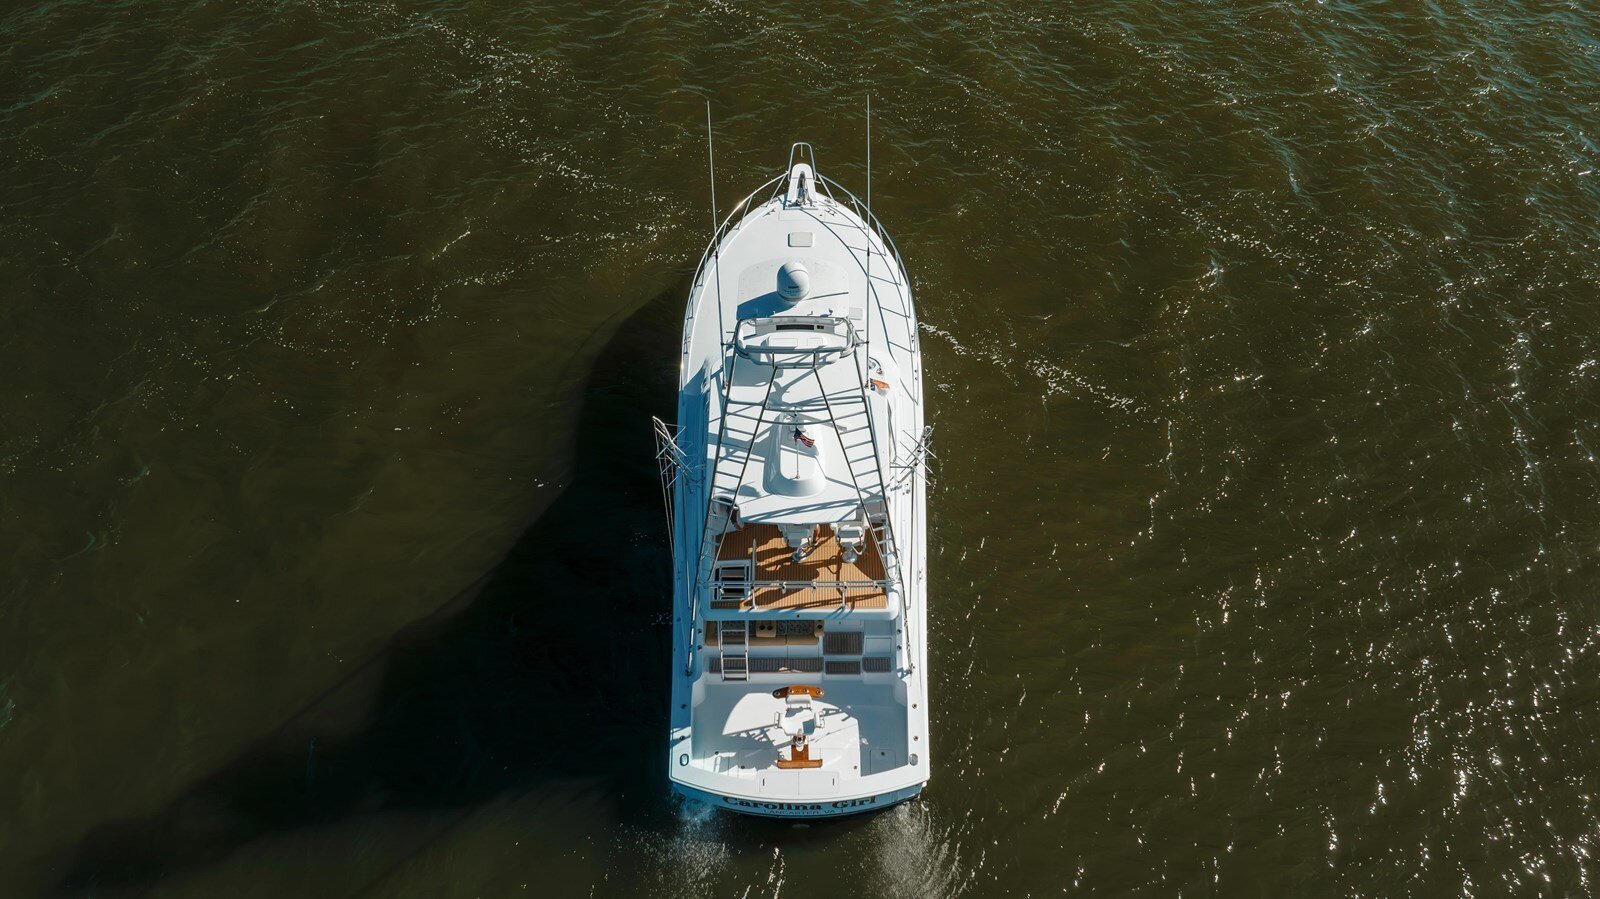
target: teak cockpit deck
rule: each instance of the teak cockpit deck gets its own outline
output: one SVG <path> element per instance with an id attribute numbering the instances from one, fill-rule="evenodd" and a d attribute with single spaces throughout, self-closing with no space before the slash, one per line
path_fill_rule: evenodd
<path id="1" fill-rule="evenodd" d="M 712 599 L 711 609 L 750 611 L 814 609 L 823 608 L 886 609 L 888 605 L 884 565 L 876 543 L 868 541 L 855 561 L 846 561 L 846 553 L 828 525 L 821 525 L 813 547 L 804 558 L 796 560 L 789 545 L 776 525 L 748 524 L 723 536 L 718 553 L 718 562 L 751 562 L 751 577 L 745 597 Z"/>

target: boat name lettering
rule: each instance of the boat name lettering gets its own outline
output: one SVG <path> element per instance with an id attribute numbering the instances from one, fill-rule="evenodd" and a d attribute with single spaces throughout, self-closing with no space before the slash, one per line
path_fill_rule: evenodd
<path id="1" fill-rule="evenodd" d="M 784 812 L 821 812 L 828 809 L 836 810 L 869 806 L 875 804 L 878 796 L 847 800 L 841 800 L 828 803 L 797 803 L 751 800 L 735 797 L 723 796 L 724 801 L 731 805 L 747 808 Z"/>

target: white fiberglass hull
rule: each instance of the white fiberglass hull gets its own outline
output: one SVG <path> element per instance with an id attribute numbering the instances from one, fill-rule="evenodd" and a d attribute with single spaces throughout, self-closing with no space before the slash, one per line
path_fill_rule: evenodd
<path id="1" fill-rule="evenodd" d="M 930 776 L 926 658 L 925 445 L 920 348 L 909 283 L 887 234 L 855 199 L 793 158 L 766 201 L 747 199 L 720 229 L 691 287 L 685 320 L 677 427 L 661 426 L 674 549 L 674 641 L 668 771 L 677 793 L 730 811 L 770 817 L 827 818 L 884 808 L 918 794 Z"/>

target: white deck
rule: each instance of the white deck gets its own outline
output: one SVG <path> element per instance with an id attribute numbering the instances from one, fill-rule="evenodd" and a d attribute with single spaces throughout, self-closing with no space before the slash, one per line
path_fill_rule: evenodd
<path id="1" fill-rule="evenodd" d="M 824 698 L 811 702 L 816 724 L 809 734 L 811 757 L 822 760 L 822 768 L 787 772 L 796 782 L 829 777 L 833 782 L 886 772 L 906 764 L 906 709 L 894 701 L 894 689 L 888 684 L 841 685 L 827 687 Z M 776 762 L 788 752 L 791 739 L 781 724 L 790 710 L 785 701 L 772 696 L 770 684 L 724 683 L 707 686 L 704 699 L 696 706 L 691 763 L 712 772 L 752 780 L 776 768 Z"/>

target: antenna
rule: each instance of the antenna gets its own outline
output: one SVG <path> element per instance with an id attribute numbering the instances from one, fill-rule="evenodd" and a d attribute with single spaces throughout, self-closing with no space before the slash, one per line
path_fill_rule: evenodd
<path id="1" fill-rule="evenodd" d="M 711 104 L 707 98 L 706 106 L 708 165 L 708 180 L 710 191 L 710 214 L 712 230 L 711 268 L 707 272 L 714 272 L 717 283 L 719 336 L 726 333 L 723 318 L 721 291 L 721 276 L 718 241 L 718 209 L 715 197 L 715 175 Z"/>
<path id="2" fill-rule="evenodd" d="M 871 327 L 871 306 L 870 301 L 874 295 L 871 271 L 871 261 L 873 252 L 872 237 L 872 226 L 873 214 L 871 208 L 871 109 L 869 92 L 866 98 L 866 218 L 863 222 L 866 245 L 866 259 L 865 270 L 867 285 L 867 306 L 864 312 L 866 319 L 867 339 L 870 343 Z"/>
<path id="3" fill-rule="evenodd" d="M 708 98 L 706 103 L 707 137 L 710 201 L 711 222 L 714 241 L 717 228 L 717 206 L 715 196 L 715 180 L 714 153 L 712 137 L 712 123 L 711 104 Z"/>

